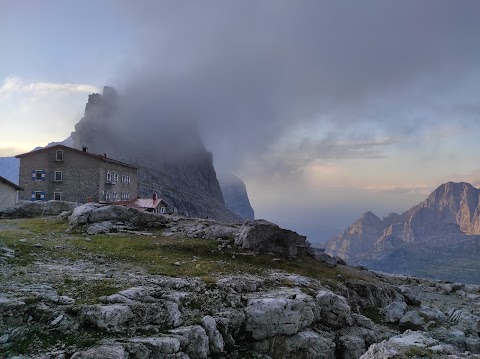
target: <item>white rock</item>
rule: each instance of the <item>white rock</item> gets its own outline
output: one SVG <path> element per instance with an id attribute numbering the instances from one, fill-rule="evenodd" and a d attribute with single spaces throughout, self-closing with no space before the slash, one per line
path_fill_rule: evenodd
<path id="1" fill-rule="evenodd" d="M 202 327 L 198 325 L 183 327 L 171 330 L 170 332 L 177 337 L 180 341 L 182 350 L 192 359 L 204 359 L 208 357 L 209 353 L 209 340 L 207 335 L 205 331 Z"/>
<path id="2" fill-rule="evenodd" d="M 314 310 L 315 304 L 312 297 L 306 295 L 300 292 L 294 294 L 287 292 L 278 292 L 257 298 L 250 299 L 245 310 L 246 318 L 246 325 L 245 330 L 250 333 L 255 340 L 259 340 L 279 335 L 292 335 L 305 328 L 311 325 L 314 319 Z"/>
<path id="3" fill-rule="evenodd" d="M 222 336 L 220 332 L 218 331 L 215 319 L 210 316 L 205 316 L 201 321 L 201 325 L 205 330 L 209 339 L 209 346 L 211 353 L 223 353 L 225 344 Z"/>
<path id="4" fill-rule="evenodd" d="M 71 359 L 125 359 L 129 356 L 125 351 L 124 347 L 120 345 L 100 345 L 95 347 L 94 347 L 84 351 L 77 352 L 71 356 Z"/>
<path id="5" fill-rule="evenodd" d="M 173 337 L 164 336 L 160 337 L 135 338 L 129 339 L 130 342 L 135 343 L 140 343 L 144 345 L 151 350 L 156 354 L 171 354 L 179 352 L 181 344 L 179 339 Z"/>
<path id="6" fill-rule="evenodd" d="M 321 310 L 321 320 L 327 324 L 336 328 L 342 327 L 348 325 L 353 325 L 353 319 L 351 316 L 351 309 L 345 297 L 336 294 L 329 290 L 320 290 L 316 296 L 315 301 Z"/>
<path id="7" fill-rule="evenodd" d="M 121 332 L 124 328 L 133 317 L 133 313 L 129 307 L 125 305 L 114 304 L 112 305 L 95 305 L 83 307 L 80 311 L 79 316 L 82 321 L 90 323 L 101 329 L 103 329 L 114 333 Z"/>
<path id="8" fill-rule="evenodd" d="M 404 302 L 392 302 L 381 310 L 381 312 L 384 316 L 386 324 L 387 323 L 398 323 L 399 320 L 403 317 L 405 313 L 407 308 L 407 304 Z"/>
<path id="9" fill-rule="evenodd" d="M 414 349 L 417 351 L 423 349 L 426 354 L 433 352 L 440 354 L 451 354 L 454 349 L 447 345 L 442 345 L 436 340 L 430 337 L 426 333 L 407 330 L 404 333 L 378 343 L 372 344 L 369 348 L 366 353 L 361 356 L 360 359 L 376 359 L 399 358 L 403 358 L 405 354 Z"/>
<path id="10" fill-rule="evenodd" d="M 62 321 L 64 317 L 64 316 L 65 315 L 61 314 L 55 318 L 50 324 L 51 326 L 55 326 L 56 325 Z"/>

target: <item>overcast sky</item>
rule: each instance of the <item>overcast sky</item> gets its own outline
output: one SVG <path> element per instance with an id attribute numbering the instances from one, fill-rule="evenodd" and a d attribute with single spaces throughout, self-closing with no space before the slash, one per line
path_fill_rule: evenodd
<path id="1" fill-rule="evenodd" d="M 124 94 L 136 94 L 144 99 L 148 119 L 140 124 L 159 131 L 166 117 L 197 122 L 207 149 L 213 152 L 217 170 L 232 171 L 245 180 L 257 217 L 265 218 L 308 235 L 312 241 L 322 240 L 345 227 L 368 209 L 382 217 L 392 211 L 402 211 L 417 203 L 441 183 L 452 180 L 479 183 L 480 166 L 478 162 L 480 122 L 480 1 L 405 0 L 323 1 L 318 0 L 166 1 L 16 1 L 0 0 L 0 119 L 1 129 L 0 156 L 9 156 L 67 137 L 82 115 L 88 94 L 100 90 L 105 85 L 112 85 Z"/>

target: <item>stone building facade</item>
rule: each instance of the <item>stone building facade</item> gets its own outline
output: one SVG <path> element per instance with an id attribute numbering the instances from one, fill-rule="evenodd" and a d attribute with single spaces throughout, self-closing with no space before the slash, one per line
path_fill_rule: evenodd
<path id="1" fill-rule="evenodd" d="M 19 182 L 20 186 L 24 188 L 24 192 L 20 195 L 20 199 L 35 201 L 58 200 L 71 201 L 83 203 L 88 202 L 113 202 L 132 199 L 136 199 L 138 195 L 138 167 L 109 158 L 105 155 L 98 155 L 87 152 L 86 148 L 79 150 L 62 145 L 44 148 L 15 156 L 20 159 Z"/>

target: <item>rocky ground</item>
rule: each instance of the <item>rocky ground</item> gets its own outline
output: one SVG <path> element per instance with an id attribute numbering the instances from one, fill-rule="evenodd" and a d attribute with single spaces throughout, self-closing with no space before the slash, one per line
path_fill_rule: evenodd
<path id="1" fill-rule="evenodd" d="M 213 221 L 128 213 L 120 209 L 92 206 L 57 216 L 0 220 L 0 356 L 28 358 L 396 358 L 480 358 L 480 287 L 369 272 L 303 254 L 307 246 L 297 237 L 297 256 L 285 255 L 281 240 L 285 236 L 292 239 L 293 232 L 262 226 L 275 237 L 276 245 L 268 248 L 260 240 L 252 250 L 248 233 L 255 233 L 259 227 L 253 221 L 246 225 L 226 225 Z M 283 251 L 271 252 L 280 246 Z"/>

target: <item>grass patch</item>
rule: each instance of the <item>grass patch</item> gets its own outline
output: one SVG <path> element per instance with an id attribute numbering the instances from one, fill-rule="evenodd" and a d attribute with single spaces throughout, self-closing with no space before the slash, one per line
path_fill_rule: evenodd
<path id="1" fill-rule="evenodd" d="M 26 230 L 36 234 L 48 234 L 64 232 L 68 226 L 66 221 L 59 219 L 55 217 L 38 217 L 25 220 L 13 220 L 13 222 L 18 221 L 18 228 Z"/>
<path id="2" fill-rule="evenodd" d="M 381 313 L 379 308 L 374 306 L 368 306 L 370 307 L 366 307 L 362 312 L 362 314 L 370 319 L 375 323 L 378 324 L 382 324 L 383 322 L 383 317 Z"/>
<path id="3" fill-rule="evenodd" d="M 240 274 L 260 274 L 269 270 L 279 270 L 321 280 L 331 285 L 350 279 L 361 279 L 361 272 L 348 270 L 348 268 L 332 268 L 310 257 L 285 259 L 274 261 L 272 256 L 267 254 L 251 255 L 242 255 L 242 250 L 237 248 L 218 250 L 218 243 L 214 240 L 209 240 L 192 238 L 166 237 L 161 236 L 160 231 L 154 231 L 154 236 L 140 236 L 133 234 L 101 235 L 87 236 L 79 234 L 65 234 L 66 223 L 54 217 L 15 220 L 6 220 L 9 230 L 0 231 L 0 242 L 15 250 L 15 256 L 12 260 L 21 265 L 27 265 L 36 260 L 49 260 L 56 258 L 72 260 L 87 260 L 120 265 L 124 271 L 140 267 L 150 274 L 176 276 L 201 277 L 212 289 L 216 282 L 215 277 L 219 275 Z M 106 295 L 119 288 L 103 283 L 86 289 L 89 293 Z M 67 295 L 73 292 L 72 288 L 82 283 L 64 283 L 58 289 Z M 42 247 L 34 247 L 38 242 Z M 27 239 L 20 243 L 20 238 Z"/>
<path id="4" fill-rule="evenodd" d="M 430 358 L 435 357 L 436 353 L 432 350 L 427 348 L 416 347 L 412 347 L 405 352 L 404 356 L 411 358 Z"/>
<path id="5" fill-rule="evenodd" d="M 59 295 L 66 295 L 75 298 L 77 304 L 92 304 L 98 302 L 99 297 L 112 295 L 126 288 L 117 286 L 112 279 L 105 279 L 91 282 L 87 282 L 80 280 L 65 278 L 62 285 L 57 286 L 56 290 Z"/>
<path id="6" fill-rule="evenodd" d="M 0 348 L 0 355 L 3 357 L 8 357 L 25 354 L 31 354 L 47 350 L 54 350 L 56 346 L 63 344 L 68 347 L 70 346 L 81 349 L 92 346 L 103 338 L 103 334 L 94 332 L 86 332 L 70 333 L 68 334 L 51 331 L 45 331 L 40 328 L 34 328 L 29 330 L 20 340 L 15 340 L 9 347 Z"/>

